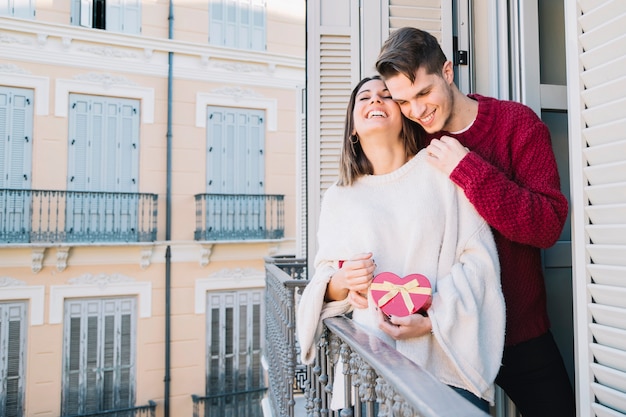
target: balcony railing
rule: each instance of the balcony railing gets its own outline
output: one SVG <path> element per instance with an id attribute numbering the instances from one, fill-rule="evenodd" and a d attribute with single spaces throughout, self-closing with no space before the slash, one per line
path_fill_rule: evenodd
<path id="1" fill-rule="evenodd" d="M 303 259 L 270 257 L 266 259 L 266 290 L 265 294 L 266 322 L 266 339 L 265 354 L 268 364 L 268 375 L 270 392 L 269 399 L 275 415 L 280 416 L 294 416 L 294 392 L 303 392 L 307 371 L 306 367 L 299 362 L 299 349 L 296 342 L 295 333 L 295 314 L 296 298 L 308 281 L 296 278 L 306 277 L 306 266 Z"/>
<path id="2" fill-rule="evenodd" d="M 48 243 L 71 242 L 151 242 L 156 240 L 157 208 L 157 194 L 73 191 L 0 189 L 0 243 Z"/>
<path id="3" fill-rule="evenodd" d="M 325 320 L 325 330 L 317 346 L 316 362 L 311 366 L 304 366 L 305 377 L 297 378 L 298 360 L 298 348 L 295 343 L 295 311 L 300 291 L 308 281 L 295 280 L 278 266 L 282 261 L 270 263 L 266 261 L 266 354 L 269 365 L 269 399 L 275 415 L 294 417 L 294 393 L 300 385 L 304 387 L 305 407 L 304 414 L 310 416 L 334 416 L 354 415 L 374 416 L 468 417 L 486 417 L 490 416 L 464 399 L 423 369 L 380 340 L 357 327 L 353 321 L 343 316 Z M 343 400 L 348 407 L 340 413 L 330 408 L 333 383 L 341 383 L 345 394 Z M 337 379 L 334 373 L 338 362 L 342 362 L 343 372 Z"/>
<path id="4" fill-rule="evenodd" d="M 261 402 L 268 388 L 259 388 L 240 392 L 202 396 L 192 395 L 193 407 L 193 417 L 263 417 L 263 412 Z"/>
<path id="5" fill-rule="evenodd" d="M 92 412 L 80 414 L 72 415 L 66 415 L 62 417 L 155 417 L 156 403 L 150 400 L 147 405 L 132 407 L 128 408 L 104 411 Z"/>
<path id="6" fill-rule="evenodd" d="M 279 239 L 284 237 L 284 195 L 222 194 L 199 194 L 195 196 L 196 206 L 196 221 L 195 240 L 200 241 L 229 240 L 260 240 Z"/>

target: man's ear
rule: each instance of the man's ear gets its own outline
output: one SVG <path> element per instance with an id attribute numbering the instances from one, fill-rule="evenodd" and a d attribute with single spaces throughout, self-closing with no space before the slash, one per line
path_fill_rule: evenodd
<path id="1" fill-rule="evenodd" d="M 447 60 L 444 64 L 442 68 L 442 76 L 446 81 L 449 85 L 450 84 L 454 82 L 454 72 L 453 65 L 452 61 Z"/>

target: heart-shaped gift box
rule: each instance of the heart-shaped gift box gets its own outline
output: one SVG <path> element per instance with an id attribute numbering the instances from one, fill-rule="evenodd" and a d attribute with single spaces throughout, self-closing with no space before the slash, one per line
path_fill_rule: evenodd
<path id="1" fill-rule="evenodd" d="M 404 316 L 427 310 L 431 303 L 432 299 L 432 290 L 430 282 L 426 276 L 419 274 L 412 274 L 402 277 L 390 272 L 383 272 L 375 276 L 370 286 L 371 296 L 381 310 L 387 315 Z"/>

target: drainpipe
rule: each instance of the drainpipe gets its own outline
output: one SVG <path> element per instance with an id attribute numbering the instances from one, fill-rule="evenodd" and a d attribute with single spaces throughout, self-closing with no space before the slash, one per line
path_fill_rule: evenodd
<path id="1" fill-rule="evenodd" d="M 164 387 L 164 417 L 170 417 L 170 399 L 171 363 L 170 359 L 171 353 L 171 336 L 170 332 L 171 324 L 171 249 L 170 245 L 171 235 L 171 188 L 172 166 L 172 93 L 173 71 L 173 53 L 170 49 L 168 53 L 168 86 L 167 109 L 167 120 L 166 177 L 166 223 L 165 238 L 166 242 L 165 263 L 165 364 Z M 173 39 L 173 24 L 174 20 L 173 5 L 173 0 L 169 0 L 168 29 L 168 39 Z"/>

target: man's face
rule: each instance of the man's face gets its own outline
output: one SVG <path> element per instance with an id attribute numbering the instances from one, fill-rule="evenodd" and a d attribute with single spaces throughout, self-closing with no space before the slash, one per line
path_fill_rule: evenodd
<path id="1" fill-rule="evenodd" d="M 393 76 L 385 80 L 387 87 L 393 98 L 399 105 L 403 114 L 408 118 L 418 123 L 429 133 L 434 133 L 444 130 L 449 130 L 450 121 L 452 116 L 453 100 L 453 93 L 449 83 L 453 81 L 453 73 L 451 79 L 449 73 L 452 69 L 451 62 L 447 61 L 443 68 L 442 75 L 428 74 L 424 67 L 419 68 L 413 83 L 403 74 Z"/>

